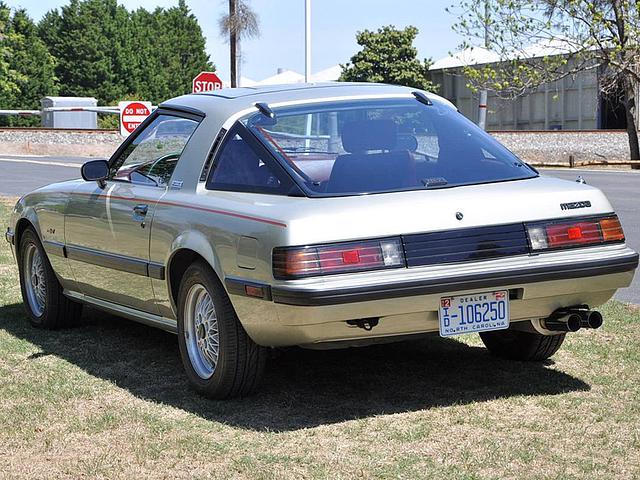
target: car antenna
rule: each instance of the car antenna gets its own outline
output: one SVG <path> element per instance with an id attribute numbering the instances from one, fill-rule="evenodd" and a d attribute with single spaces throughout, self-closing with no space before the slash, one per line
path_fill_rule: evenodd
<path id="1" fill-rule="evenodd" d="M 256 102 L 255 106 L 262 114 L 271 119 L 275 119 L 275 114 L 268 104 L 263 102 Z"/>
<path id="2" fill-rule="evenodd" d="M 413 91 L 412 93 L 415 98 L 420 102 L 426 105 L 431 106 L 433 105 L 433 103 L 424 92 L 418 91 Z"/>

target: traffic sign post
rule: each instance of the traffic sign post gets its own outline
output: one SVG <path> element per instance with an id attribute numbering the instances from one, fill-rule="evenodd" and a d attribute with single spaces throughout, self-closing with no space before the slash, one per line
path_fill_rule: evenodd
<path id="1" fill-rule="evenodd" d="M 222 82 L 220 78 L 213 72 L 201 72 L 193 79 L 192 86 L 192 93 L 199 93 L 217 90 L 222 88 Z"/>
<path id="2" fill-rule="evenodd" d="M 134 131 L 152 112 L 152 102 L 136 101 L 124 101 L 119 103 L 120 119 L 120 131 L 121 135 L 126 137 Z"/>

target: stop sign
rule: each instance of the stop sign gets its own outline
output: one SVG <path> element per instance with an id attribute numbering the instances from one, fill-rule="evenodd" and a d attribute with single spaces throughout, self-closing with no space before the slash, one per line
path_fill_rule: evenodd
<path id="1" fill-rule="evenodd" d="M 193 79 L 192 88 L 192 93 L 198 93 L 211 91 L 222 88 L 222 82 L 218 76 L 213 72 L 201 72 Z"/>
<path id="2" fill-rule="evenodd" d="M 122 136 L 127 136 L 135 130 L 152 112 L 152 106 L 151 102 L 131 101 L 126 101 L 124 102 L 119 102 L 120 118 L 120 132 Z"/>

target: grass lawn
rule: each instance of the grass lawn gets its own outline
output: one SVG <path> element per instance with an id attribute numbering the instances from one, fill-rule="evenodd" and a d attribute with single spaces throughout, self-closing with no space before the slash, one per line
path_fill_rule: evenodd
<path id="1" fill-rule="evenodd" d="M 249 478 L 253 479 L 308 478 L 467 478 L 631 479 L 640 477 L 640 309 L 612 301 L 602 308 L 606 324 L 598 332 L 582 331 L 569 337 L 555 358 L 545 364 L 507 362 L 491 358 L 475 336 L 454 341 L 431 337 L 418 341 L 350 350 L 321 352 L 290 349 L 273 354 L 261 393 L 248 399 L 220 402 L 204 400 L 189 389 L 180 364 L 175 336 L 87 309 L 84 325 L 75 329 L 50 332 L 30 328 L 22 309 L 16 268 L 4 240 L 0 249 L 0 478 Z M 0 201 L 0 224 L 4 230 L 10 210 L 9 201 Z"/>

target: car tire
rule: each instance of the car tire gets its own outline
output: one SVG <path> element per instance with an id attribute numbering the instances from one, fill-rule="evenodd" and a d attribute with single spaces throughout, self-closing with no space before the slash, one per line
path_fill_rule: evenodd
<path id="1" fill-rule="evenodd" d="M 242 326 L 225 291 L 213 270 L 205 262 L 196 262 L 189 267 L 184 274 L 180 286 L 178 297 L 178 337 L 180 354 L 185 371 L 190 382 L 196 391 L 209 398 L 222 399 L 247 396 L 255 391 L 259 385 L 264 370 L 267 350 L 253 342 Z"/>
<path id="2" fill-rule="evenodd" d="M 491 353 L 499 357 L 513 360 L 532 361 L 539 361 L 546 360 L 558 351 L 565 338 L 565 334 L 549 335 L 548 336 L 537 333 L 527 332 L 515 330 L 503 330 L 479 333 L 484 344 Z"/>
<path id="3" fill-rule="evenodd" d="M 34 327 L 48 329 L 56 329 L 74 326 L 79 323 L 82 313 L 82 304 L 72 301 L 63 294 L 63 289 L 55 274 L 37 234 L 33 228 L 29 227 L 21 234 L 18 251 L 20 284 L 24 307 L 31 323 Z"/>

